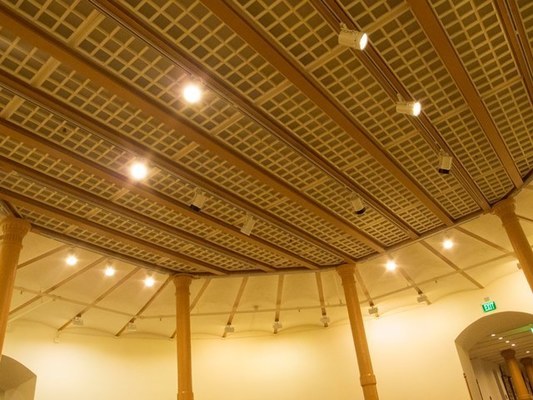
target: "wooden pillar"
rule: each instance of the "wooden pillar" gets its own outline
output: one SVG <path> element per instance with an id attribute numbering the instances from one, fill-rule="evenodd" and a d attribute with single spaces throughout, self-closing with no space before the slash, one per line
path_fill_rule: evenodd
<path id="1" fill-rule="evenodd" d="M 350 321 L 353 339 L 355 347 L 358 365 L 360 373 L 360 380 L 365 400 L 379 400 L 376 384 L 376 379 L 373 370 L 365 332 L 361 310 L 359 304 L 354 276 L 355 265 L 344 265 L 337 268 L 337 271 L 341 278 L 346 300 L 346 304 Z"/>
<path id="2" fill-rule="evenodd" d="M 503 351 L 502 350 L 501 354 L 505 360 L 507 367 L 509 371 L 518 400 L 530 400 L 531 398 L 522 375 L 519 364 L 515 357 L 515 351 L 511 349 L 507 349 Z"/>
<path id="3" fill-rule="evenodd" d="M 526 236 L 515 213 L 515 202 L 513 198 L 509 198 L 501 201 L 493 207 L 493 212 L 500 218 L 512 245 L 517 258 L 520 264 L 531 289 L 533 292 L 533 252 Z"/>
<path id="4" fill-rule="evenodd" d="M 17 266 L 23 239 L 30 229 L 30 223 L 24 220 L 9 216 L 3 219 L 0 224 L 2 236 L 0 246 L 0 357 L 1 357 L 12 296 Z"/>
<path id="5" fill-rule="evenodd" d="M 526 357 L 521 359 L 521 363 L 522 363 L 526 372 L 527 377 L 528 377 L 531 388 L 533 389 L 533 361 L 531 357 Z"/>
<path id="6" fill-rule="evenodd" d="M 178 275 L 174 277 L 174 282 L 176 289 L 176 329 L 177 351 L 178 373 L 178 389 L 177 400 L 193 400 L 192 379 L 191 356 L 190 312 L 190 295 L 189 291 L 192 278 L 186 275 Z"/>

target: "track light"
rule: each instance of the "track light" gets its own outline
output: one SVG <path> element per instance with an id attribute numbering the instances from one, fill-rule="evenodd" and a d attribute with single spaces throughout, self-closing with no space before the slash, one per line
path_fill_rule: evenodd
<path id="1" fill-rule="evenodd" d="M 442 151 L 439 155 L 439 163 L 438 172 L 441 174 L 449 174 L 452 166 L 453 158 L 448 154 Z"/>
<path id="2" fill-rule="evenodd" d="M 229 324 L 225 326 L 224 331 L 226 334 L 229 333 L 233 333 L 235 332 L 235 328 L 230 324 Z"/>
<path id="3" fill-rule="evenodd" d="M 369 315 L 373 315 L 378 316 L 378 307 L 376 306 L 372 306 L 372 307 L 368 309 L 368 311 Z"/>
<path id="4" fill-rule="evenodd" d="M 359 196 L 354 193 L 355 194 L 352 194 L 350 198 L 350 202 L 355 211 L 357 215 L 361 215 L 365 213 L 366 209 L 366 208 L 362 200 Z"/>
<path id="5" fill-rule="evenodd" d="M 84 324 L 84 322 L 82 318 L 81 314 L 79 314 L 75 316 L 72 321 L 72 324 L 76 326 L 83 326 Z"/>
<path id="6" fill-rule="evenodd" d="M 338 41 L 339 45 L 345 46 L 359 50 L 364 50 L 368 42 L 368 34 L 354 30 L 349 30 L 345 25 L 341 25 L 341 30 L 338 37 Z"/>
<path id="7" fill-rule="evenodd" d="M 328 327 L 330 320 L 330 318 L 326 315 L 322 315 L 321 319 L 320 317 L 320 322 L 325 326 L 323 327 Z"/>
<path id="8" fill-rule="evenodd" d="M 137 330 L 136 323 L 135 325 L 134 320 L 132 320 L 127 324 L 126 329 L 129 332 L 136 332 Z"/>
<path id="9" fill-rule="evenodd" d="M 424 303 L 429 304 L 429 301 L 426 295 L 422 293 L 420 293 L 417 298 L 417 302 L 420 303 Z"/>
<path id="10" fill-rule="evenodd" d="M 194 210 L 195 211 L 199 212 L 204 205 L 207 198 L 206 197 L 204 193 L 200 190 L 196 190 L 195 193 L 192 203 L 190 204 L 190 208 Z"/>
<path id="11" fill-rule="evenodd" d="M 421 112 L 421 103 L 416 101 L 409 102 L 401 101 L 396 104 L 396 110 L 398 113 L 405 114 L 413 116 L 418 116 Z"/>
<path id="12" fill-rule="evenodd" d="M 282 323 L 278 320 L 274 321 L 274 322 L 272 326 L 274 330 L 278 330 L 282 328 L 283 327 Z"/>
<path id="13" fill-rule="evenodd" d="M 241 233 L 242 233 L 248 236 L 250 235 L 256 222 L 255 218 L 250 214 L 248 214 L 247 213 L 246 218 L 241 229 Z"/>

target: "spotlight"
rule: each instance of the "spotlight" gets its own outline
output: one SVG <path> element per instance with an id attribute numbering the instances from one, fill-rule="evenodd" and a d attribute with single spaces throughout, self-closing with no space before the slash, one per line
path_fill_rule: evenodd
<path id="1" fill-rule="evenodd" d="M 370 315 L 374 315 L 378 316 L 378 307 L 376 306 L 372 306 L 372 307 L 368 309 L 369 316 Z"/>
<path id="2" fill-rule="evenodd" d="M 398 102 L 396 105 L 396 110 L 398 113 L 405 114 L 413 116 L 417 116 L 420 114 L 421 110 L 421 103 L 419 102 L 405 102 L 401 101 L 403 102 Z"/>
<path id="3" fill-rule="evenodd" d="M 205 195 L 202 191 L 196 189 L 195 194 L 192 202 L 189 207 L 195 211 L 199 212 L 205 203 L 206 199 L 207 199 Z"/>
<path id="4" fill-rule="evenodd" d="M 443 248 L 448 250 L 452 248 L 454 245 L 453 241 L 450 239 L 445 239 L 443 242 Z"/>
<path id="5" fill-rule="evenodd" d="M 453 158 L 448 154 L 444 152 L 441 152 L 439 156 L 439 163 L 438 172 L 441 174 L 445 174 L 445 175 L 449 174 L 452 166 Z"/>
<path id="6" fill-rule="evenodd" d="M 82 318 L 81 314 L 79 314 L 73 318 L 72 323 L 73 325 L 78 326 L 83 326 L 84 324 L 84 322 Z"/>
<path id="7" fill-rule="evenodd" d="M 155 279 L 151 276 L 149 276 L 145 278 L 144 283 L 146 287 L 153 287 L 155 283 Z"/>
<path id="8" fill-rule="evenodd" d="M 350 198 L 350 202 L 355 211 L 357 215 L 361 215 L 365 213 L 366 209 L 362 200 L 359 196 L 354 193 L 355 194 L 352 194 Z"/>
<path id="9" fill-rule="evenodd" d="M 105 276 L 111 277 L 115 275 L 116 271 L 114 267 L 110 264 L 108 265 L 107 265 L 104 271 Z"/>
<path id="10" fill-rule="evenodd" d="M 426 295 L 422 293 L 421 292 L 417 298 L 417 302 L 420 303 L 424 303 L 429 304 L 429 301 Z"/>
<path id="11" fill-rule="evenodd" d="M 127 324 L 126 329 L 129 332 L 136 332 L 137 330 L 136 323 L 135 325 L 134 320 L 132 320 Z"/>
<path id="12" fill-rule="evenodd" d="M 278 330 L 282 328 L 283 327 L 282 323 L 278 320 L 274 321 L 274 322 L 272 326 L 274 330 Z"/>
<path id="13" fill-rule="evenodd" d="M 146 178 L 148 174 L 148 168 L 145 162 L 143 161 L 138 160 L 133 162 L 130 166 L 129 173 L 130 171 L 130 177 L 134 180 L 138 181 L 142 180 Z"/>
<path id="14" fill-rule="evenodd" d="M 241 233 L 242 233 L 248 236 L 250 235 L 256 222 L 256 221 L 252 215 L 247 213 L 246 218 L 241 229 Z"/>
<path id="15" fill-rule="evenodd" d="M 193 104 L 197 103 L 201 100 L 203 92 L 202 90 L 202 86 L 200 83 L 196 82 L 188 82 L 183 88 L 182 94 L 184 98 L 188 103 Z"/>
<path id="16" fill-rule="evenodd" d="M 226 333 L 233 333 L 235 332 L 235 328 L 230 324 L 229 324 L 225 326 L 224 331 Z"/>
<path id="17" fill-rule="evenodd" d="M 397 266 L 396 262 L 393 260 L 388 260 L 386 264 L 386 267 L 388 271 L 392 271 L 396 270 Z"/>
<path id="18" fill-rule="evenodd" d="M 65 260 L 66 264 L 70 266 L 74 266 L 78 263 L 78 259 L 76 255 L 72 250 L 67 256 Z"/>
<path id="19" fill-rule="evenodd" d="M 341 30 L 338 37 L 338 41 L 339 45 L 345 46 L 359 50 L 364 50 L 368 42 L 368 36 L 366 33 L 347 29 L 346 26 L 341 26 Z"/>
<path id="20" fill-rule="evenodd" d="M 323 315 L 320 319 L 320 322 L 326 327 L 327 327 L 330 321 L 330 319 L 327 315 Z"/>

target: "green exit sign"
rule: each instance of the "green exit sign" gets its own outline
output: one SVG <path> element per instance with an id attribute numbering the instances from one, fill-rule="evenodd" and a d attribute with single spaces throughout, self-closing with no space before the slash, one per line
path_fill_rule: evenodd
<path id="1" fill-rule="evenodd" d="M 495 310 L 496 308 L 496 303 L 493 301 L 489 301 L 484 303 L 483 302 L 482 307 L 484 312 L 490 312 Z"/>

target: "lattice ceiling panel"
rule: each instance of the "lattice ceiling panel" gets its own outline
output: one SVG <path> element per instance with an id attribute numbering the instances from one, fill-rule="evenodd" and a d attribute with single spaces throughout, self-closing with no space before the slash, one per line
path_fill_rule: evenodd
<path id="1" fill-rule="evenodd" d="M 400 6 L 405 6 L 404 0 L 371 1 L 360 1 L 340 0 L 339 2 L 350 15 L 356 24 L 358 26 L 366 30 L 367 27 L 388 14 L 395 11 Z"/>

